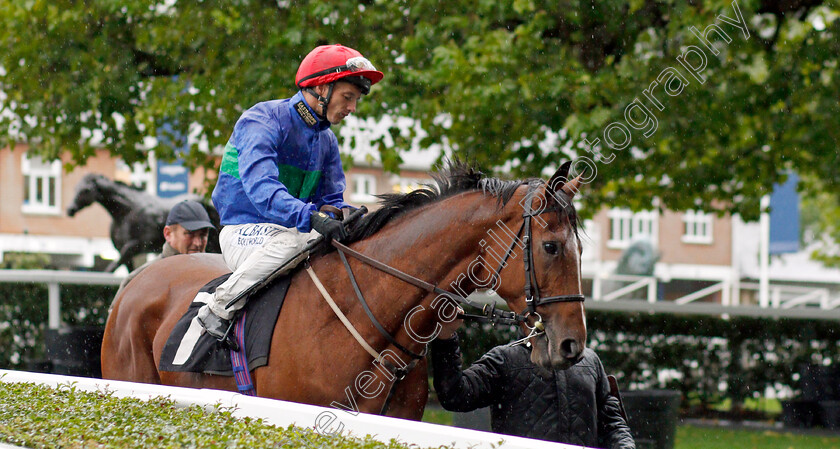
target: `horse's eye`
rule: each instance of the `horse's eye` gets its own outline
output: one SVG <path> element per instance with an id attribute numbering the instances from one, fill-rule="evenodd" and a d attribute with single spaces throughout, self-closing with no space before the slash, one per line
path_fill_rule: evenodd
<path id="1" fill-rule="evenodd" d="M 552 255 L 554 255 L 558 254 L 558 252 L 559 248 L 557 243 L 552 241 L 548 241 L 550 242 L 544 242 L 543 245 L 544 250 L 548 253 Z"/>

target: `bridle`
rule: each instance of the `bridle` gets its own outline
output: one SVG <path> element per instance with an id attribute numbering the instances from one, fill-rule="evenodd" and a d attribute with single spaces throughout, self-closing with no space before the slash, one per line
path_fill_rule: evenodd
<path id="1" fill-rule="evenodd" d="M 497 279 L 514 250 L 520 237 L 523 245 L 525 277 L 524 286 L 526 309 L 519 313 L 495 309 L 495 304 L 482 306 L 482 315 L 461 314 L 462 318 L 471 319 L 493 323 L 515 324 L 522 323 L 532 331 L 526 339 L 544 332 L 544 324 L 536 308 L 543 305 L 559 302 L 583 302 L 585 298 L 582 294 L 559 295 L 542 297 L 537 282 L 533 260 L 531 219 L 547 212 L 555 212 L 559 210 L 559 205 L 536 211 L 532 209 L 537 183 L 529 183 L 525 199 L 526 206 L 523 215 L 524 221 L 499 266 L 494 273 Z M 386 330 L 373 314 L 359 287 L 348 261 L 347 254 L 367 265 L 431 293 L 442 295 L 460 304 L 478 308 L 478 306 L 461 295 L 442 289 L 435 285 L 417 278 L 352 249 L 333 239 L 332 244 L 337 250 L 347 272 L 352 285 L 358 299 L 368 317 L 382 336 L 392 345 L 413 359 L 406 368 L 387 366 L 396 379 L 390 390 L 381 413 L 385 413 L 398 381 L 402 379 L 426 354 L 426 347 L 420 354 L 412 351 L 401 344 Z M 528 319 L 532 316 L 537 317 L 533 326 L 528 325 Z"/>
<path id="2" fill-rule="evenodd" d="M 346 257 L 349 255 L 372 267 L 429 292 L 445 296 L 460 304 L 482 309 L 482 315 L 464 314 L 460 317 L 498 324 L 510 324 L 527 323 L 529 316 L 536 316 L 537 320 L 534 324 L 541 332 L 544 326 L 536 307 L 558 302 L 584 302 L 585 296 L 581 294 L 558 295 L 542 297 L 536 277 L 532 245 L 532 218 L 548 212 L 557 212 L 560 206 L 556 204 L 550 207 L 535 211 L 532 207 L 537 184 L 530 182 L 525 198 L 524 220 L 499 266 L 494 272 L 495 279 L 500 279 L 500 275 L 521 237 L 523 247 L 523 259 L 525 274 L 525 283 L 524 288 L 526 307 L 521 313 L 496 309 L 494 304 L 481 307 L 459 294 L 442 289 L 438 286 L 419 279 L 350 248 L 334 239 L 331 243 L 338 251 L 347 271 L 356 294 L 366 313 L 380 333 L 397 348 L 413 358 L 420 358 L 426 355 L 412 352 L 396 342 L 373 315 L 359 288 Z"/>
<path id="3" fill-rule="evenodd" d="M 515 238 L 506 252 L 504 258 L 494 273 L 496 279 L 500 279 L 500 274 L 506 265 L 506 262 L 514 250 L 517 240 L 521 238 L 524 246 L 523 251 L 523 261 L 525 272 L 525 283 L 524 287 L 526 307 L 517 317 L 522 317 L 522 322 L 530 315 L 538 316 L 539 329 L 544 327 L 541 318 L 536 310 L 537 306 L 558 302 L 583 302 L 585 298 L 582 294 L 559 295 L 542 297 L 537 281 L 533 259 L 531 219 L 547 212 L 554 212 L 560 209 L 559 204 L 555 204 L 551 207 L 536 211 L 532 209 L 537 183 L 530 183 L 525 198 L 525 210 L 523 214 L 524 220 L 517 233 Z"/>

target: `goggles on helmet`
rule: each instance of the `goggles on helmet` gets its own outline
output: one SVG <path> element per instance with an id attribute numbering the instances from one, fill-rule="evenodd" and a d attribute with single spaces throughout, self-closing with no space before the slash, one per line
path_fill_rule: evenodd
<path id="1" fill-rule="evenodd" d="M 314 78 L 330 74 L 337 73 L 348 72 L 352 73 L 359 72 L 376 71 L 376 69 L 373 65 L 367 58 L 360 56 L 354 57 L 347 60 L 344 65 L 329 68 L 309 75 L 301 79 L 298 83 L 298 85 L 302 84 L 305 81 Z"/>
<path id="2" fill-rule="evenodd" d="M 376 71 L 376 69 L 370 61 L 364 57 L 360 56 L 348 59 L 345 64 L 346 69 L 352 72 L 365 71 Z"/>

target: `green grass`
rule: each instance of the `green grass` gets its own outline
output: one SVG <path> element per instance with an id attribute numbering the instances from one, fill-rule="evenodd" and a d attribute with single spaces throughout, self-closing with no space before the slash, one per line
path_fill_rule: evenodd
<path id="1" fill-rule="evenodd" d="M 447 425 L 451 426 L 453 423 L 453 413 L 439 408 L 426 407 L 421 421 L 437 424 Z"/>
<path id="2" fill-rule="evenodd" d="M 713 428 L 685 425 L 678 426 L 676 440 L 674 449 L 812 449 L 825 449 L 840 448 L 840 436 L 832 437 L 813 435 L 798 434 L 788 431 L 770 431 L 732 430 L 718 427 Z"/>
<path id="3" fill-rule="evenodd" d="M 840 435 L 828 437 L 816 435 L 800 434 L 790 431 L 733 430 L 722 427 L 701 427 L 689 425 L 678 425 L 674 449 L 829 449 L 840 448 Z M 453 413 L 440 409 L 427 407 L 423 417 L 423 421 L 439 424 L 451 425 L 453 420 Z M 771 404 L 761 404 L 771 410 L 775 407 Z"/>

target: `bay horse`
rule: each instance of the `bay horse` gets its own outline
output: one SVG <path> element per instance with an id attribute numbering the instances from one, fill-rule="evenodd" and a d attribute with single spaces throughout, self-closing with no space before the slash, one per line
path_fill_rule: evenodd
<path id="1" fill-rule="evenodd" d="M 311 255 L 310 266 L 338 307 L 368 345 L 383 354 L 390 351 L 404 367 L 418 354 L 416 366 L 401 379 L 375 367 L 374 357 L 353 339 L 304 270 L 293 272 L 285 302 L 273 332 L 268 363 L 251 371 L 257 396 L 325 406 L 331 405 L 369 413 L 380 413 L 392 398 L 386 415 L 420 420 L 429 393 L 424 351 L 442 321 L 452 321 L 436 313 L 442 298 L 464 296 L 479 288 L 492 287 L 507 303 L 523 328 L 530 331 L 533 362 L 545 368 L 565 369 L 580 359 L 585 344 L 586 330 L 580 275 L 580 241 L 572 198 L 580 185 L 579 178 L 566 182 L 569 164 L 564 164 L 547 183 L 541 180 L 505 181 L 487 177 L 457 161 L 434 176 L 437 186 L 404 194 L 381 195 L 381 208 L 363 217 L 351 230 L 348 247 L 381 265 L 348 256 L 354 279 L 353 283 L 344 267 L 342 250 Z M 165 258 L 143 270 L 115 301 L 106 325 L 101 354 L 103 378 L 178 386 L 236 391 L 235 378 L 201 373 L 158 371 L 161 353 L 171 331 L 203 284 L 229 271 L 220 255 L 194 254 Z M 367 296 L 368 316 L 355 294 Z M 378 329 L 370 317 L 374 317 L 385 331 Z"/>
<path id="2" fill-rule="evenodd" d="M 96 202 L 103 206 L 111 216 L 110 236 L 115 247 L 119 251 L 120 257 L 109 264 L 105 271 L 112 272 L 124 263 L 130 271 L 134 269 L 133 258 L 139 254 L 160 252 L 165 241 L 163 231 L 169 211 L 176 203 L 184 199 L 193 199 L 202 203 L 207 210 L 212 222 L 219 228 L 218 212 L 212 206 L 196 195 L 185 195 L 166 199 L 155 196 L 119 181 L 111 180 L 101 174 L 91 173 L 84 176 L 76 187 L 74 197 L 66 212 L 71 218 L 82 209 Z M 211 232 L 208 238 L 207 252 L 220 252 L 217 233 Z"/>

